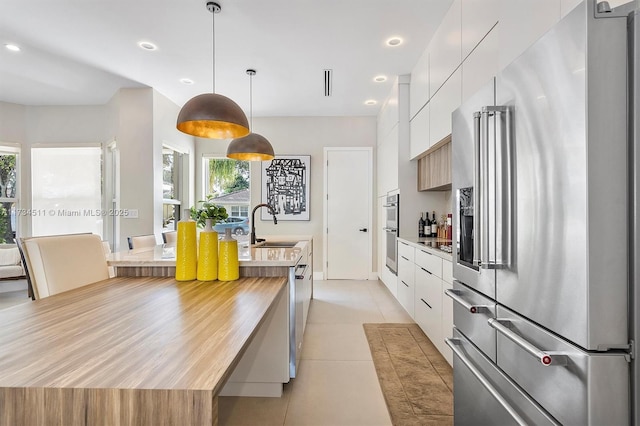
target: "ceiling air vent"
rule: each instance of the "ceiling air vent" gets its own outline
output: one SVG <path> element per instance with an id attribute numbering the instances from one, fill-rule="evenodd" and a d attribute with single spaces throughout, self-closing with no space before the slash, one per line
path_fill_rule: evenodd
<path id="1" fill-rule="evenodd" d="M 325 69 L 324 72 L 324 95 L 325 97 L 332 96 L 332 79 L 333 71 L 330 69 Z"/>

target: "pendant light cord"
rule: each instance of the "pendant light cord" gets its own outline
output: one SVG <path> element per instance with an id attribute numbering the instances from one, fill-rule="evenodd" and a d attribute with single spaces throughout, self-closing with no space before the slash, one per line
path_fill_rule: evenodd
<path id="1" fill-rule="evenodd" d="M 252 121 L 253 117 L 252 97 L 252 84 L 253 74 L 255 73 L 251 73 L 250 76 L 250 131 L 252 131 L 253 127 Z"/>
<path id="2" fill-rule="evenodd" d="M 211 10 L 212 16 L 212 93 L 216 94 L 215 93 L 215 14 L 216 14 L 215 10 Z"/>

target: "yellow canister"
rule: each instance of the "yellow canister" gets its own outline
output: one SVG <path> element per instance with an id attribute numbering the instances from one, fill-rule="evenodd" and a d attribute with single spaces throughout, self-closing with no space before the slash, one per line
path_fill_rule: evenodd
<path id="1" fill-rule="evenodd" d="M 218 275 L 218 233 L 212 229 L 212 219 L 205 219 L 206 224 L 204 230 L 200 233 L 199 240 L 199 250 L 197 270 L 197 279 L 201 281 L 212 281 L 217 279 Z"/>
<path id="2" fill-rule="evenodd" d="M 190 217 L 189 210 L 185 209 L 182 220 L 178 222 L 177 227 L 176 256 L 176 273 L 175 277 L 177 281 L 191 281 L 196 279 L 197 261 L 196 223 Z"/>
<path id="3" fill-rule="evenodd" d="M 239 266 L 237 241 L 231 237 L 231 229 L 227 228 L 225 231 L 225 235 L 219 243 L 219 251 L 218 258 L 219 262 L 218 273 L 218 280 L 223 281 L 228 281 L 237 280 L 239 277 Z"/>

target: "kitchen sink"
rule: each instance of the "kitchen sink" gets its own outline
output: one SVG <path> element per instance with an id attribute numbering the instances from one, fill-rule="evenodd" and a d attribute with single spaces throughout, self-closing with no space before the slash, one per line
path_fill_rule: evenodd
<path id="1" fill-rule="evenodd" d="M 257 243 L 254 247 L 261 248 L 290 248 L 295 246 L 298 242 L 296 241 L 264 241 L 266 242 Z"/>

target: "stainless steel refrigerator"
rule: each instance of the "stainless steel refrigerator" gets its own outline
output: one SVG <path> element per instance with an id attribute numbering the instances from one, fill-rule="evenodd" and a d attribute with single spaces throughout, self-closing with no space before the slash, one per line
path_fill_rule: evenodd
<path id="1" fill-rule="evenodd" d="M 637 424 L 637 372 L 633 342 L 637 340 L 637 285 L 638 221 L 637 114 L 633 99 L 636 54 L 634 45 L 640 40 L 634 32 L 636 5 L 632 3 L 611 10 L 605 5 L 585 0 L 453 114 L 453 218 L 457 247 L 454 251 L 454 286 L 447 294 L 454 299 L 454 337 L 446 341 L 454 352 L 454 423 L 476 425 L 532 424 L 607 425 Z"/>

